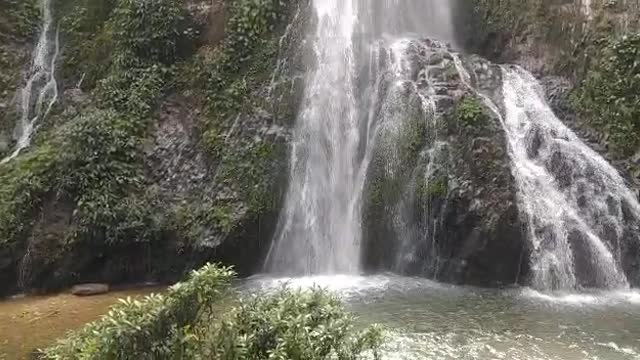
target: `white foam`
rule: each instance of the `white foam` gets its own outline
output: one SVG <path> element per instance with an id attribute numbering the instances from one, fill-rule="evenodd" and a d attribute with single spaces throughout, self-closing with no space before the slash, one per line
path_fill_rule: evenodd
<path id="1" fill-rule="evenodd" d="M 529 288 L 521 289 L 520 295 L 525 298 L 537 299 L 556 304 L 575 305 L 601 305 L 610 306 L 627 303 L 633 305 L 640 304 L 640 292 L 637 290 L 601 291 L 593 293 L 570 293 L 566 292 L 546 293 Z"/>

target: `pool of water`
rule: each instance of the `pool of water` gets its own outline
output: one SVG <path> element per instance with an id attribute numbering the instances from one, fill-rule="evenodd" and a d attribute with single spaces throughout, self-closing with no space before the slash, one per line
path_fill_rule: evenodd
<path id="1" fill-rule="evenodd" d="M 422 279 L 388 275 L 382 276 L 324 276 L 300 278 L 278 279 L 257 276 L 247 280 L 240 289 L 246 293 L 277 288 L 285 284 L 291 287 L 307 288 L 317 286 L 333 291 L 343 299 L 348 308 L 357 314 L 360 325 L 378 323 L 385 327 L 387 335 L 384 351 L 384 359 L 423 359 L 462 360 L 469 359 L 548 360 L 640 360 L 640 291 L 597 292 L 581 294 L 547 294 L 524 288 L 501 290 L 490 290 L 446 285 Z M 113 292 L 105 295 L 82 298 L 66 294 L 42 297 L 31 297 L 0 302 L 0 360 L 26 358 L 33 349 L 47 346 L 70 331 L 98 318 L 121 297 L 140 296 L 163 290 L 159 288 L 145 288 Z"/>
<path id="2" fill-rule="evenodd" d="M 328 276 L 291 279 L 251 278 L 246 285 L 249 290 L 274 288 L 286 282 L 293 287 L 321 286 L 333 291 L 343 298 L 348 307 L 358 315 L 362 324 L 379 323 L 387 329 L 387 342 L 384 349 L 384 359 L 452 359 L 567 360 L 607 360 L 640 359 L 640 291 L 598 292 L 582 294 L 546 294 L 527 289 L 491 290 L 445 285 L 422 279 L 387 276 L 357 277 L 347 276 Z"/>
<path id="3" fill-rule="evenodd" d="M 70 294 L 62 294 L 46 296 L 16 298 L 0 301 L 0 360 L 26 359 L 34 349 L 45 347 L 55 342 L 55 340 L 62 337 L 69 331 L 77 329 L 106 313 L 109 307 L 117 302 L 119 298 L 134 297 L 141 297 L 153 292 L 161 292 L 163 288 L 143 287 L 143 288 L 111 292 L 103 295 L 88 297 L 77 297 Z"/>

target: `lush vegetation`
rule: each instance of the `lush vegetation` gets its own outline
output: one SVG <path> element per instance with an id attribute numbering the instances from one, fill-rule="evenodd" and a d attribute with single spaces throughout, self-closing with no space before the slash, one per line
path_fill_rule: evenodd
<path id="1" fill-rule="evenodd" d="M 119 247 L 156 240 L 159 222 L 152 212 L 153 197 L 144 185 L 142 149 L 154 106 L 169 86 L 178 56 L 178 45 L 185 35 L 182 2 L 178 0 L 144 1 L 118 0 L 101 25 L 94 27 L 96 40 L 109 38 L 109 61 L 105 63 L 102 58 L 96 66 L 94 88 L 90 88 L 92 101 L 71 112 L 58 112 L 48 120 L 39 133 L 33 148 L 13 161 L 0 166 L 0 221 L 1 245 L 10 248 L 14 259 L 3 264 L 10 268 L 0 270 L 9 273 L 16 266 L 34 225 L 43 214 L 45 204 L 60 203 L 73 211 L 63 233 L 55 233 L 56 239 L 49 239 L 46 233 L 33 240 L 40 242 L 55 241 L 54 251 L 43 251 L 41 262 L 52 265 L 80 247 L 89 248 L 98 256 L 110 247 Z M 69 23 L 76 15 L 99 3 L 79 1 L 63 4 L 71 8 L 69 17 L 61 19 L 62 30 L 69 37 Z M 74 46 L 82 46 L 71 40 L 69 54 L 75 54 Z M 150 46 L 161 48 L 161 53 L 143 50 Z M 81 37 L 91 37 L 79 31 Z M 150 43 L 141 39 L 155 39 Z M 75 61 L 71 55 L 66 61 Z M 56 283 L 62 279 L 49 279 Z"/>
<path id="2" fill-rule="evenodd" d="M 579 87 L 574 98 L 575 106 L 590 123 L 605 134 L 614 153 L 619 156 L 629 156 L 634 154 L 640 147 L 640 34 L 636 33 L 622 36 L 606 36 L 596 41 L 598 51 L 594 51 L 594 58 L 585 78 Z"/>
<path id="3" fill-rule="evenodd" d="M 7 40 L 11 39 L 21 41 L 26 41 L 31 39 L 36 33 L 40 20 L 40 12 L 39 1 L 33 0 L 4 0 L 0 5 L 0 35 L 0 39 Z"/>
<path id="4" fill-rule="evenodd" d="M 230 269 L 209 265 L 192 273 L 190 279 L 174 286 L 164 295 L 152 295 L 141 301 L 124 300 L 100 320 L 71 335 L 56 345 L 42 352 L 43 359 L 230 359 L 356 359 L 365 354 L 374 355 L 381 341 L 381 330 L 375 327 L 360 331 L 354 327 L 353 318 L 346 313 L 336 298 L 318 289 L 307 291 L 294 291 L 283 289 L 272 294 L 262 294 L 246 299 L 235 301 L 229 286 L 233 275 Z"/>
<path id="5" fill-rule="evenodd" d="M 163 24 L 153 24 L 161 28 L 178 29 L 177 23 L 181 20 L 175 13 L 182 11 L 180 1 L 164 0 L 160 1 L 120 1 L 106 27 L 119 30 L 108 31 L 113 40 L 112 63 L 105 78 L 99 82 L 95 94 L 99 106 L 83 108 L 79 115 L 67 121 L 64 125 L 43 136 L 35 151 L 3 166 L 0 194 L 2 205 L 0 212 L 0 229 L 3 234 L 19 235 L 15 228 L 22 229 L 32 214 L 28 209 L 33 209 L 45 195 L 54 194 L 59 198 L 65 197 L 76 203 L 74 238 L 81 234 L 88 238 L 114 242 L 141 238 L 140 234 L 118 231 L 123 228 L 131 230 L 139 227 L 144 210 L 134 207 L 139 201 L 127 201 L 128 197 L 141 191 L 142 167 L 140 146 L 145 134 L 151 109 L 162 92 L 171 73 L 171 66 L 160 61 L 160 57 L 175 52 L 176 43 L 181 34 L 172 29 L 173 37 L 161 33 L 159 41 L 165 54 L 145 53 L 134 46 L 139 39 L 149 36 L 156 28 L 142 26 L 140 11 L 153 14 L 155 18 L 165 19 Z M 13 236 L 5 236 L 3 241 L 12 241 Z M 15 214 L 27 215 L 22 219 Z"/>
<path id="6" fill-rule="evenodd" d="M 278 37 L 274 36 L 277 27 L 288 14 L 289 3 L 281 0 L 240 0 L 229 3 L 229 17 L 226 29 L 226 37 L 221 45 L 213 47 L 204 46 L 192 60 L 184 64 L 180 72 L 186 75 L 178 85 L 193 93 L 203 103 L 204 113 L 198 125 L 202 134 L 200 145 L 218 166 L 216 182 L 234 191 L 238 198 L 221 200 L 204 197 L 197 203 L 186 204 L 177 211 L 177 227 L 189 240 L 202 239 L 206 230 L 201 224 L 216 224 L 217 230 L 224 234 L 229 234 L 237 228 L 242 217 L 255 218 L 266 210 L 271 210 L 276 200 L 272 191 L 274 179 L 269 176 L 282 158 L 285 150 L 280 145 L 254 141 L 252 137 L 235 137 L 232 144 L 229 140 L 229 133 L 233 131 L 239 116 L 251 116 L 246 113 L 254 108 L 268 108 L 263 95 L 255 92 L 264 87 L 274 69 L 278 50 Z"/>
<path id="7" fill-rule="evenodd" d="M 258 217 L 262 212 L 274 207 L 273 181 L 268 177 L 279 164 L 284 148 L 268 142 L 256 142 L 253 134 L 236 136 L 230 145 L 228 131 L 237 117 L 265 100 L 253 93 L 263 87 L 275 65 L 278 48 L 276 27 L 286 16 L 289 3 L 279 0 L 236 0 L 228 3 L 224 41 L 220 44 L 202 46 L 199 29 L 181 0 L 56 0 L 54 5 L 63 47 L 59 65 L 59 82 L 63 88 L 79 87 L 88 96 L 87 100 L 69 107 L 60 106 L 39 130 L 33 146 L 16 160 L 0 166 L 0 242 L 15 258 L 2 264 L 14 269 L 46 206 L 61 207 L 73 212 L 63 234 L 55 233 L 55 251 L 42 252 L 50 265 L 81 247 L 95 252 L 96 256 L 110 256 L 108 249 L 142 245 L 153 248 L 164 246 L 168 237 L 183 239 L 184 243 L 175 247 L 189 246 L 232 233 L 246 217 Z M 160 205 L 161 195 L 150 183 L 145 171 L 143 147 L 149 136 L 153 116 L 161 100 L 170 92 L 182 92 L 198 100 L 192 102 L 203 110 L 198 123 L 202 147 L 210 157 L 208 161 L 218 169 L 214 182 L 230 190 L 236 197 L 220 199 L 210 194 L 197 195 L 197 201 L 186 201 L 170 206 Z M 8 2 L 17 14 L 30 14 L 27 2 Z"/>
<path id="8" fill-rule="evenodd" d="M 44 351 L 45 359 L 152 359 L 171 358 L 179 351 L 180 343 L 173 336 L 194 324 L 203 313 L 212 311 L 215 303 L 226 295 L 234 273 L 228 268 L 224 268 L 213 265 L 207 265 L 201 269 L 192 272 L 189 279 L 170 288 L 166 294 L 148 296 L 142 301 L 135 301 L 130 299 L 122 300 L 120 304 L 114 307 L 100 320 L 86 326 L 54 346 Z"/>

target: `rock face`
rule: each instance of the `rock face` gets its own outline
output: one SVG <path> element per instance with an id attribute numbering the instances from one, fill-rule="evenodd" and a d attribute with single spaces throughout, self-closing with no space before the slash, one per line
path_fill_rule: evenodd
<path id="1" fill-rule="evenodd" d="M 484 106 L 472 88 L 492 93 L 500 88 L 500 72 L 498 68 L 479 58 L 462 58 L 456 66 L 456 56 L 442 45 L 427 40 L 413 43 L 406 55 L 411 62 L 411 76 L 404 80 L 404 101 L 393 104 L 393 96 L 388 96 L 390 111 L 396 114 L 401 111 L 402 117 L 382 120 L 399 122 L 383 127 L 378 138 L 379 144 L 371 166 L 364 207 L 365 261 L 369 270 L 389 269 L 407 274 L 425 276 L 448 282 L 490 286 L 497 286 L 517 283 L 527 271 L 526 239 L 521 234 L 521 224 L 516 204 L 514 180 L 511 176 L 505 135 L 495 115 Z M 428 106 L 418 100 L 420 95 L 429 97 Z M 389 85 L 388 93 L 393 93 L 393 86 Z"/>

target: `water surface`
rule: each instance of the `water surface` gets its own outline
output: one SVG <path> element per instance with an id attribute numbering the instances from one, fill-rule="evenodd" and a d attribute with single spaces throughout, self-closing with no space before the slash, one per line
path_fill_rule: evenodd
<path id="1" fill-rule="evenodd" d="M 388 335 L 384 359 L 448 359 L 571 360 L 609 360 L 640 359 L 640 292 L 630 291 L 578 294 L 564 293 L 546 294 L 527 289 L 491 290 L 445 285 L 422 279 L 387 276 L 362 277 L 356 276 L 327 276 L 287 279 L 254 278 L 246 285 L 250 288 L 270 288 L 287 281 L 293 287 L 309 287 L 315 285 L 328 288 L 341 296 L 351 310 L 357 314 L 362 324 L 380 323 L 386 327 Z"/>

